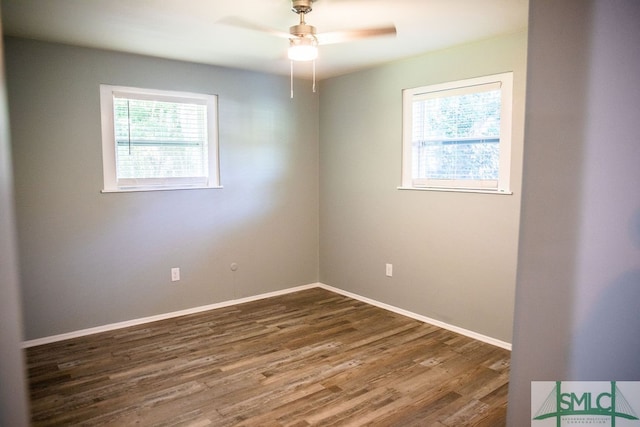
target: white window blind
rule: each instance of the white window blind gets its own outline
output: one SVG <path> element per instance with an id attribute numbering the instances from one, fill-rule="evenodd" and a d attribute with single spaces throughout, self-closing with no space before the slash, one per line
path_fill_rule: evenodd
<path id="1" fill-rule="evenodd" d="M 105 191 L 124 191 L 134 189 L 153 189 L 207 187 L 217 186 L 217 144 L 215 124 L 215 98 L 211 95 L 190 94 L 129 88 L 120 88 L 102 85 L 103 117 L 103 153 L 105 160 Z"/>
<path id="2" fill-rule="evenodd" d="M 501 75 L 406 90 L 404 94 L 404 101 L 403 186 L 409 188 L 455 189 L 508 192 L 510 149 L 511 79 L 509 73 Z"/>

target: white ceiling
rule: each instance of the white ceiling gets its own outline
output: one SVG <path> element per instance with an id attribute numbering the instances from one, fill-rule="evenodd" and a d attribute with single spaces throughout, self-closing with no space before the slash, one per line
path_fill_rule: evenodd
<path id="1" fill-rule="evenodd" d="M 286 59 L 287 40 L 265 33 L 225 25 L 219 22 L 222 18 L 235 17 L 286 32 L 290 26 L 298 23 L 298 16 L 292 12 L 290 0 L 1 0 L 3 31 L 9 35 L 81 46 L 100 48 L 194 62 L 234 67 L 288 75 L 290 62 Z M 318 78 L 330 77 L 394 60 L 473 41 L 515 32 L 527 28 L 528 0 L 317 0 L 306 18 L 307 23 L 315 26 L 319 33 L 331 31 L 385 26 L 392 23 L 398 28 L 396 37 L 380 37 L 321 47 L 316 65 Z M 296 64 L 296 74 L 310 76 L 311 65 L 307 63 Z"/>

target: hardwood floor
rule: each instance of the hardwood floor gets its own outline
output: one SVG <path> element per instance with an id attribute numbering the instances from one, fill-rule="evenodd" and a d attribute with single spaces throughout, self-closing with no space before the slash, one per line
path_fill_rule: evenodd
<path id="1" fill-rule="evenodd" d="M 315 288 L 282 296 L 27 349 L 33 425 L 196 426 L 398 426 L 505 426 L 510 352 L 319 288 Z"/>

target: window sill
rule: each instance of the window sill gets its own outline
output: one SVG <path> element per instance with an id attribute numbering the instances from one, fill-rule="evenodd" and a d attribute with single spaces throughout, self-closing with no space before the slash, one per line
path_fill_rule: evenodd
<path id="1" fill-rule="evenodd" d="M 404 187 L 400 186 L 402 187 L 397 187 L 398 190 L 410 190 L 425 191 L 448 192 L 475 193 L 501 195 L 513 195 L 513 192 L 509 191 L 488 190 L 476 189 L 465 189 L 447 188 L 425 187 Z"/>
<path id="2" fill-rule="evenodd" d="M 192 190 L 221 189 L 224 187 L 222 186 L 190 186 L 188 187 L 126 187 L 114 189 L 105 189 L 101 190 L 101 193 L 123 193 L 138 192 L 161 191 L 169 191 Z"/>

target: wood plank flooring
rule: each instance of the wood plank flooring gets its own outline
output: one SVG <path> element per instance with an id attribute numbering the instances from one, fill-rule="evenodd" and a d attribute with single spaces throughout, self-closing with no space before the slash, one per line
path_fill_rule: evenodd
<path id="1" fill-rule="evenodd" d="M 27 352 L 33 425 L 194 426 L 437 426 L 444 427 L 505 425 L 510 352 L 319 288 L 215 310 L 31 348 Z"/>

